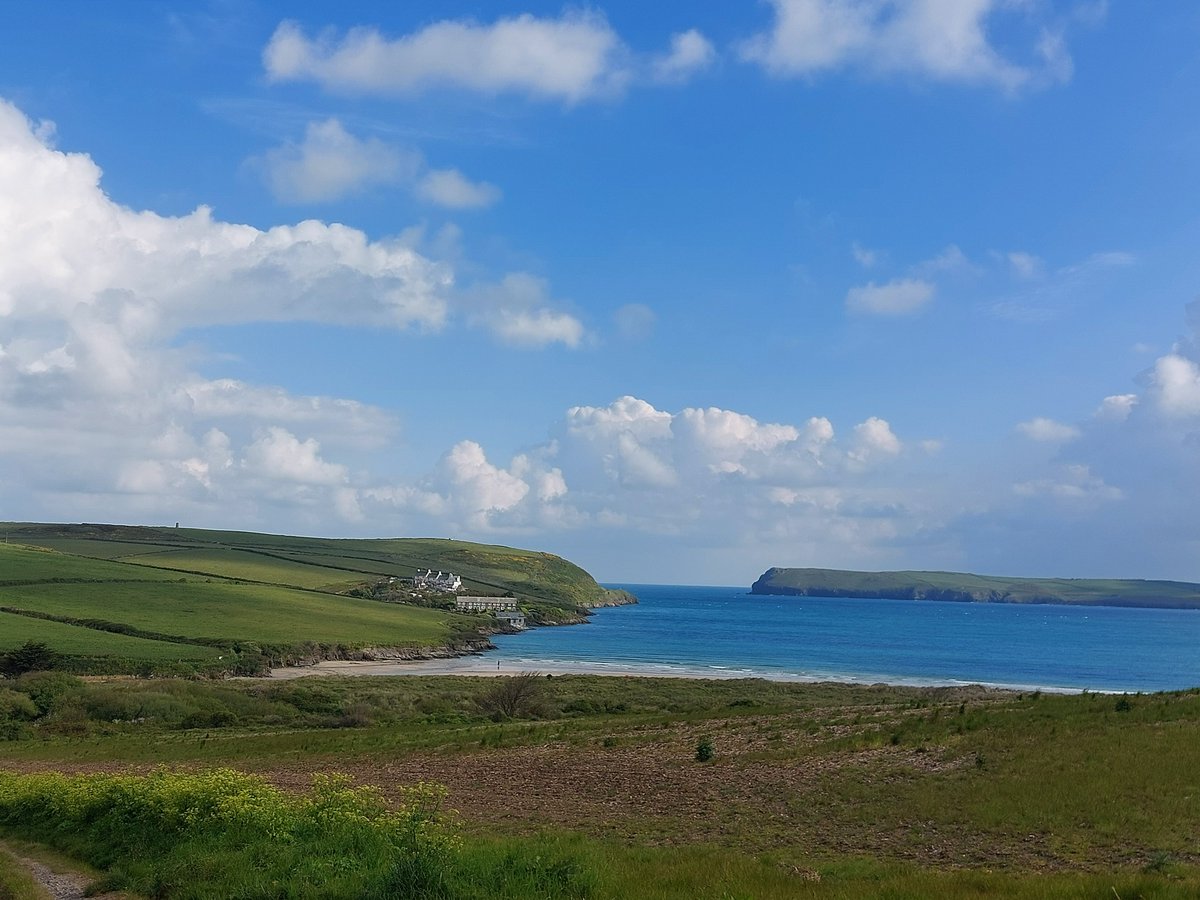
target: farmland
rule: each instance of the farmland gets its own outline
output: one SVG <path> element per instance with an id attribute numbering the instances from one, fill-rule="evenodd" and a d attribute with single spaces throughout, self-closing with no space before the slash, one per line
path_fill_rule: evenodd
<path id="1" fill-rule="evenodd" d="M 268 666 L 378 652 L 402 655 L 456 652 L 456 648 L 485 645 L 489 619 L 458 614 L 450 609 L 372 600 L 370 587 L 424 567 L 460 571 L 471 590 L 509 594 L 542 618 L 582 616 L 586 605 L 603 600 L 606 593 L 587 573 L 553 555 L 502 547 L 441 540 L 331 540 L 247 533 L 93 525 L 50 525 L 11 523 L 2 526 L 8 542 L 0 545 L 0 613 L 9 627 L 0 632 L 0 651 L 33 640 L 62 655 L 64 667 L 77 671 L 111 672 L 256 671 Z"/>

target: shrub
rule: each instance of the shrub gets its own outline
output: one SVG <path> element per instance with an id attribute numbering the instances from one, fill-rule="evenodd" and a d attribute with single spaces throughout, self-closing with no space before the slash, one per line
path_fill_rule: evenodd
<path id="1" fill-rule="evenodd" d="M 26 694 L 6 688 L 0 687 L 0 722 L 11 721 L 27 721 L 36 718 L 39 714 L 39 710 L 31 698 Z"/>
<path id="2" fill-rule="evenodd" d="M 0 674 L 8 678 L 15 678 L 27 672 L 49 670 L 55 668 L 59 655 L 43 643 L 30 640 L 25 642 L 21 647 L 0 653 Z"/>
<path id="3" fill-rule="evenodd" d="M 21 836 L 69 848 L 111 873 L 105 885 L 161 897 L 253 896 L 279 898 L 330 898 L 441 897 L 460 850 L 459 841 L 440 813 L 445 790 L 437 785 L 420 784 L 401 790 L 399 807 L 391 809 L 375 789 L 354 787 L 345 775 L 317 775 L 308 795 L 296 796 L 273 787 L 260 778 L 225 769 L 196 775 L 163 771 L 147 776 L 0 773 L 0 823 Z"/>
<path id="4" fill-rule="evenodd" d="M 84 690 L 84 682 L 79 678 L 64 672 L 53 672 L 42 671 L 26 673 L 17 679 L 14 686 L 17 690 L 29 696 L 37 707 L 42 716 L 54 712 L 70 699 L 81 695 Z"/>
<path id="5" fill-rule="evenodd" d="M 713 742 L 710 737 L 704 736 L 697 742 L 695 757 L 696 761 L 701 762 L 707 762 L 713 759 L 715 755 L 715 748 Z"/>
<path id="6" fill-rule="evenodd" d="M 515 676 L 494 679 L 494 683 L 475 700 L 482 711 L 494 719 L 536 717 L 545 714 L 546 709 L 545 696 L 545 683 L 538 672 L 523 672 Z"/>

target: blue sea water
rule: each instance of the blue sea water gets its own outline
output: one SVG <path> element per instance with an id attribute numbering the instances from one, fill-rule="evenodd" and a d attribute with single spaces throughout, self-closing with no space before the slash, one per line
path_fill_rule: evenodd
<path id="1" fill-rule="evenodd" d="M 744 676 L 912 684 L 978 683 L 1026 689 L 1121 691 L 1173 690 L 1200 686 L 1200 611 L 885 600 L 863 600 L 749 595 L 746 588 L 654 585 L 615 585 L 637 594 L 640 604 L 597 610 L 588 625 L 532 629 L 519 635 L 495 637 L 499 650 L 488 656 L 503 661 L 507 670 L 559 663 L 578 663 L 620 671 L 632 667 L 670 673 L 740 674 Z"/>

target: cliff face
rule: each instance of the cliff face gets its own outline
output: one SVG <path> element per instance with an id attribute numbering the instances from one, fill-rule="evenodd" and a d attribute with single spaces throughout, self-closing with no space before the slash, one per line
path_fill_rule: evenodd
<path id="1" fill-rule="evenodd" d="M 1200 585 L 1185 582 L 1097 579 L 1043 579 L 985 576 L 963 573 L 912 571 L 882 572 L 772 567 L 751 586 L 751 594 L 784 595 L 860 599 L 882 599 L 1001 603 L 1035 603 L 1200 609 Z"/>

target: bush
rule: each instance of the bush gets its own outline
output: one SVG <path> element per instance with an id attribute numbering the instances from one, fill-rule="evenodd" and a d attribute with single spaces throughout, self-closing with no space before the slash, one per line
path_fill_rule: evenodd
<path id="1" fill-rule="evenodd" d="M 69 700 L 82 694 L 84 690 L 84 682 L 78 677 L 62 672 L 39 671 L 26 673 L 17 679 L 14 685 L 15 689 L 29 696 L 37 707 L 41 715 L 47 715 L 57 710 Z"/>
<path id="2" fill-rule="evenodd" d="M 59 658 L 57 653 L 50 649 L 46 644 L 30 640 L 25 642 L 21 647 L 0 653 L 0 674 L 8 678 L 15 678 L 27 672 L 49 670 L 55 668 Z"/>
<path id="3" fill-rule="evenodd" d="M 494 683 L 475 700 L 483 712 L 495 719 L 536 717 L 546 714 L 545 682 L 537 672 L 523 672 L 515 676 L 494 679 Z"/>
<path id="4" fill-rule="evenodd" d="M 0 823 L 19 835 L 74 851 L 95 865 L 111 870 L 107 885 L 160 897 L 380 898 L 397 895 L 390 888 L 404 887 L 406 897 L 440 897 L 459 850 L 459 841 L 443 820 L 440 809 L 445 792 L 440 786 L 421 784 L 402 790 L 399 808 L 393 811 L 375 789 L 353 787 L 345 775 L 317 775 L 310 793 L 299 797 L 273 787 L 260 778 L 225 769 L 198 775 L 160 771 L 149 776 L 40 774 L 22 775 L 0 772 Z"/>
<path id="5" fill-rule="evenodd" d="M 9 721 L 26 721 L 34 719 L 40 714 L 36 705 L 28 695 L 6 688 L 0 687 L 0 722 Z"/>
<path id="6" fill-rule="evenodd" d="M 707 762 L 713 759 L 715 755 L 715 747 L 710 737 L 704 736 L 697 742 L 695 758 L 697 762 Z"/>

